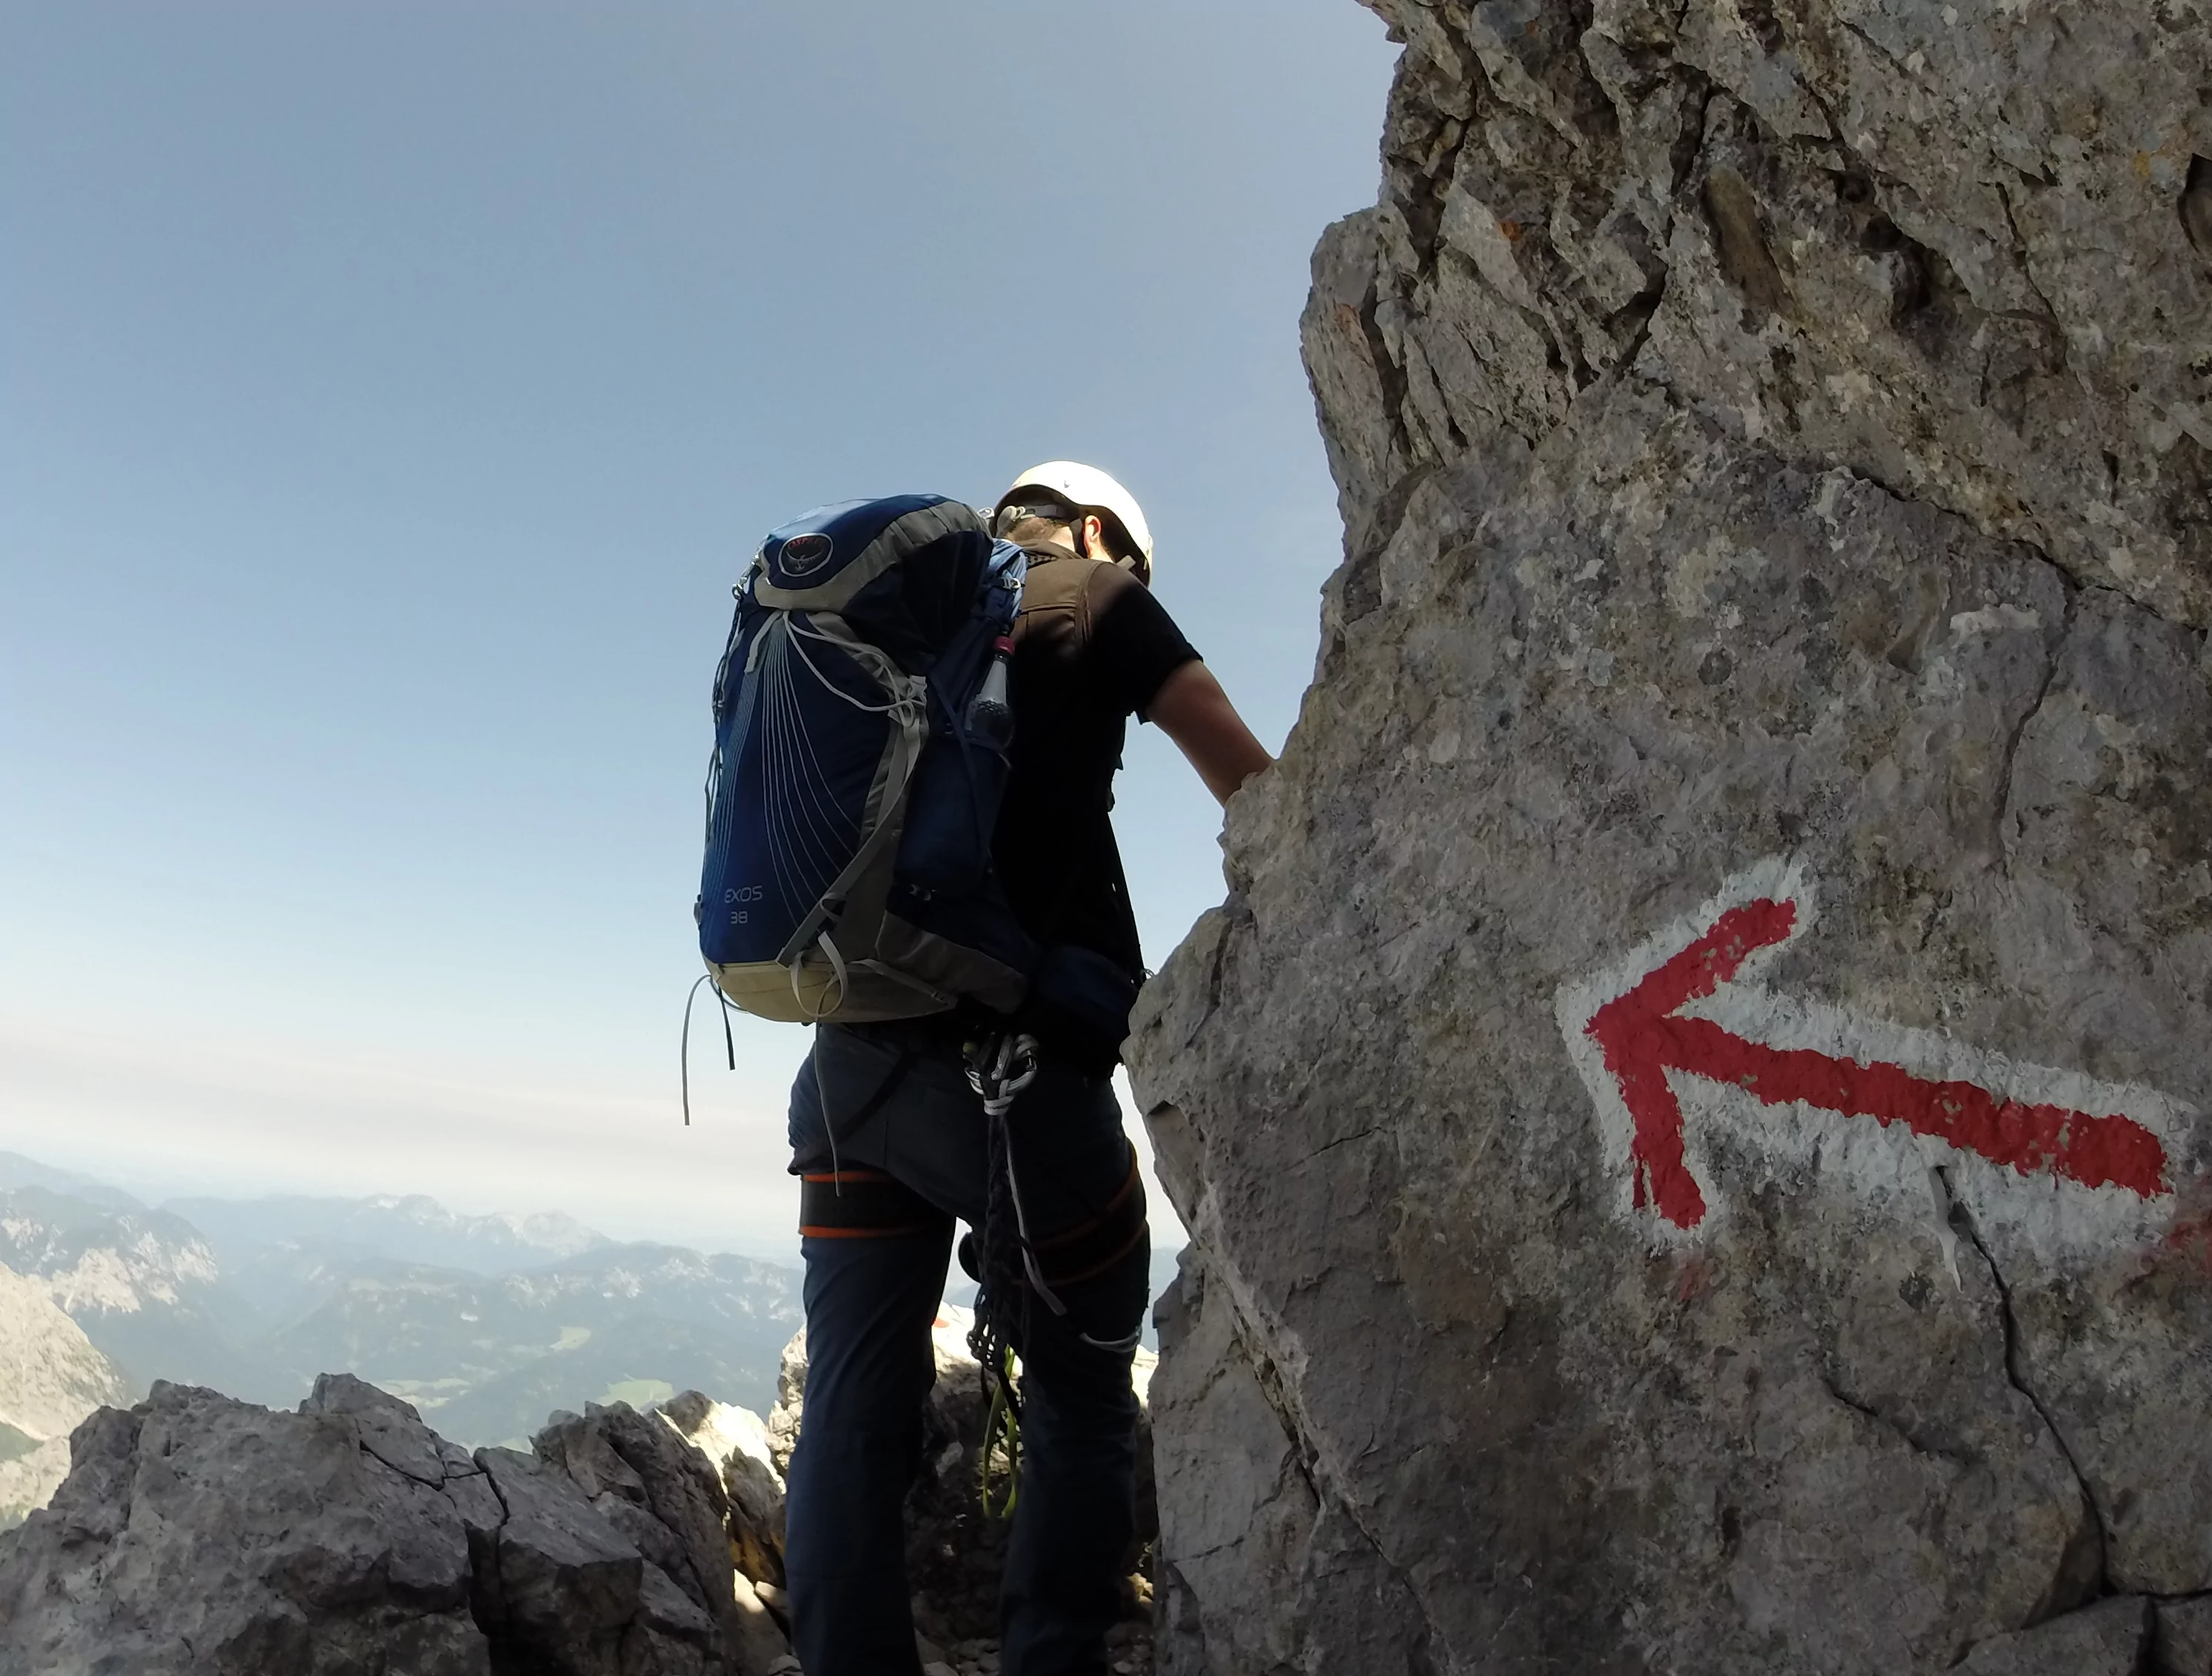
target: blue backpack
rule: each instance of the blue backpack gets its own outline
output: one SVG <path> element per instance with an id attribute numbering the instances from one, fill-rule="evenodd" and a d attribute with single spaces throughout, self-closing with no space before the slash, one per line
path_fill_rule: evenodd
<path id="1" fill-rule="evenodd" d="M 720 992 L 742 1011 L 774 1020 L 860 1023 L 941 1013 L 969 999 L 1006 1014 L 1022 1005 L 1041 951 L 1017 920 L 993 869 L 992 845 L 1008 769 L 1007 659 L 1028 561 L 1019 549 L 994 540 L 971 508 L 939 495 L 909 495 L 823 507 L 770 533 L 738 589 L 736 614 L 714 687 L 715 742 L 708 780 L 705 859 L 696 912 L 702 953 Z"/>

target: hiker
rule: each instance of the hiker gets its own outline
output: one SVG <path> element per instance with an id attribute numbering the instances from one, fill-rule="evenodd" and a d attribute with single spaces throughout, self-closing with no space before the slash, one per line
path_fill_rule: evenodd
<path id="1" fill-rule="evenodd" d="M 912 1676 L 919 1670 L 904 1565 L 902 1501 L 918 1471 L 923 1400 L 934 1378 L 931 1337 L 958 1218 L 977 1231 L 964 1244 L 1019 1357 L 1020 1470 L 1003 1586 L 1000 1668 L 1004 1676 L 1103 1672 L 1105 1634 L 1121 1612 L 1120 1572 L 1133 1529 L 1135 1400 L 1129 1375 L 1148 1299 L 1150 1250 L 1142 1187 L 1109 1080 L 1144 965 L 1109 810 L 1128 716 L 1161 726 L 1222 802 L 1271 760 L 1150 588 L 1154 544 L 1140 508 L 1118 482 L 1096 468 L 1054 461 L 1018 477 L 991 516 L 990 534 L 1020 546 L 1029 559 L 1010 653 L 1013 743 L 992 851 L 999 878 L 1027 933 L 1071 970 L 1088 969 L 1110 999 L 1102 1013 L 1037 993 L 1011 1021 L 979 1009 L 882 1023 L 822 1023 L 791 1095 L 793 1170 L 803 1175 L 808 1372 L 800 1438 L 790 1472 L 786 1560 L 795 1650 L 808 1676 Z M 985 1095 L 1011 1100 L 995 1132 Z M 969 1048 L 999 1054 L 969 1076 Z M 1010 1168 L 994 1169 L 996 1132 Z"/>

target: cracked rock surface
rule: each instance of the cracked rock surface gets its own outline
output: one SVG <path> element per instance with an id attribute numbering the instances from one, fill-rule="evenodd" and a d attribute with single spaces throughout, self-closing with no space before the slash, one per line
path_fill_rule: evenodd
<path id="1" fill-rule="evenodd" d="M 2212 1497 L 2212 15 L 2198 2 L 1370 0 L 1406 46 L 1384 127 L 1382 200 L 1323 235 L 1303 340 L 1346 527 L 1346 561 L 1326 589 L 1317 676 L 1280 764 L 1231 805 L 1225 905 L 1202 919 L 1143 999 L 1129 1056 L 1166 1185 L 1194 1234 L 1152 1393 L 1161 1500 L 1158 1656 L 1164 1672 L 1883 1672 L 2207 1670 Z M 1696 1214 L 1663 1191 L 1589 1021 L 1735 903 L 1764 893 L 1799 916 L 1760 965 L 1654 1025 L 1656 1097 L 1674 1103 Z M 1760 1087 L 1813 1064 L 1935 1090 L 1916 1107 Z M 2039 1111 L 2125 1119 L 2155 1167 L 2063 1162 L 2090 1128 Z M 1695 1071 L 1686 1044 L 1718 1031 L 1767 1055 Z M 1979 1098 L 1985 1129 L 1941 1128 Z"/>
<path id="2" fill-rule="evenodd" d="M 376 1676 L 765 1676 L 787 1649 L 756 1601 L 750 1623 L 735 1588 L 721 1481 L 707 1459 L 659 1420 L 618 1406 L 554 1419 L 529 1455 L 502 1448 L 465 1452 L 434 1434 L 411 1406 L 348 1375 L 323 1375 L 298 1414 L 272 1412 L 203 1389 L 161 1383 L 133 1410 L 99 1409 L 72 1436 L 73 1469 L 50 1504 L 0 1544 L 0 1674 L 100 1672 L 119 1676 L 259 1676 L 273 1671 Z"/>
<path id="3" fill-rule="evenodd" d="M 69 1439 L 74 1464 L 50 1505 L 0 1538 L 0 1676 L 796 1676 L 784 1587 L 785 1473 L 799 1431 L 807 1367 L 803 1332 L 785 1350 L 779 1407 L 769 1420 L 690 1391 L 642 1415 L 623 1403 L 552 1415 L 531 1448 L 462 1450 L 426 1426 L 413 1406 L 349 1375 L 324 1375 L 295 1415 L 162 1381 L 133 1410 L 99 1409 Z M 973 1318 L 948 1305 L 933 1333 L 937 1379 L 921 1417 L 924 1462 L 907 1499 L 907 1561 L 921 1659 L 963 1676 L 994 1676 L 1006 1529 L 983 1516 L 977 1495 L 987 1403 L 964 1335 Z M 1111 1627 L 1106 1669 L 1120 1676 L 1152 1670 L 1149 1584 L 1133 1573 L 1121 1583 L 1125 1615 Z M 1139 1422 L 1139 1527 L 1129 1564 L 1155 1536 L 1148 1433 Z M 1139 1394 L 1154 1359 L 1139 1351 Z"/>

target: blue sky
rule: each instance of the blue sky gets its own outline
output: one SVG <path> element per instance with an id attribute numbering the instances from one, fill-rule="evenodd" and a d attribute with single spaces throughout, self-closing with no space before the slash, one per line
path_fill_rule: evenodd
<path id="1" fill-rule="evenodd" d="M 1382 100 L 1395 50 L 1354 0 L 809 5 L 387 0 L 345 6 L 80 0 L 0 7 L 0 1145 L 149 1189 L 428 1191 L 468 1210 L 562 1208 L 609 1230 L 765 1251 L 790 1244 L 781 1106 L 804 1036 L 788 1027 L 741 1025 L 737 1076 L 699 1048 L 692 1130 L 678 1126 L 676 1030 L 690 978 L 708 686 L 738 569 L 765 529 L 823 501 L 921 489 L 986 501 L 1037 458 L 1091 459 L 1131 485 L 1158 535 L 1158 591 L 1272 748 L 1294 720 L 1340 533 L 1296 347 L 1309 251 L 1327 221 L 1373 200 Z M 1117 816 L 1149 956 L 1156 964 L 1220 890 L 1216 807 L 1166 743 L 1144 729 L 1131 746 Z"/>

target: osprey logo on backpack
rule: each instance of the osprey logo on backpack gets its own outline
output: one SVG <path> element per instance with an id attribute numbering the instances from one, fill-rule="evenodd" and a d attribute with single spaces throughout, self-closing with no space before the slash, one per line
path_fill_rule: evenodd
<path id="1" fill-rule="evenodd" d="M 780 568 L 788 576 L 803 577 L 817 569 L 834 555 L 834 543 L 828 535 L 817 532 L 807 532 L 787 539 L 782 545 Z"/>
<path id="2" fill-rule="evenodd" d="M 702 956 L 722 994 L 741 1009 L 771 1019 L 863 1022 L 944 1012 L 968 997 L 1006 1012 L 1022 1003 L 1038 955 L 998 884 L 990 852 L 1007 769 L 1003 740 L 969 726 L 970 703 L 995 666 L 997 644 L 1012 631 L 1027 564 L 1019 549 L 993 541 L 972 509 L 939 496 L 915 495 L 826 507 L 769 534 L 745 579 L 714 688 L 715 743 L 708 785 L 708 824 L 698 915 Z"/>

